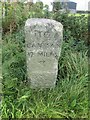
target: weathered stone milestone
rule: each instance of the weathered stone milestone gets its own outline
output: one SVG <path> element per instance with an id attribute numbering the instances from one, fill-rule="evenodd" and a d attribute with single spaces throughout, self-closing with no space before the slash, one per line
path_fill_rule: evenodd
<path id="1" fill-rule="evenodd" d="M 27 67 L 28 79 L 30 82 L 31 88 L 49 88 L 54 87 L 57 79 L 58 65 L 58 60 L 60 56 L 61 48 L 63 37 L 63 28 L 62 24 L 54 20 L 49 19 L 45 19 L 33 18 L 27 20 L 25 25 L 26 47 Z"/>

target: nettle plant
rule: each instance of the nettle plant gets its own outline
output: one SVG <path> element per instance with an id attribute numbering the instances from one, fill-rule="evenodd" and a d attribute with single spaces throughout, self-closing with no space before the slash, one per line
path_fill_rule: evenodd
<path id="1" fill-rule="evenodd" d="M 18 3 L 20 2 L 16 3 L 12 2 L 13 3 L 6 2 L 2 4 L 2 15 L 3 13 L 2 17 L 3 15 L 2 19 L 3 33 L 7 33 L 8 32 L 12 33 L 14 31 L 18 28 L 19 28 L 22 23 L 24 22 L 27 17 L 26 13 L 25 15 L 24 7 L 23 3 Z"/>

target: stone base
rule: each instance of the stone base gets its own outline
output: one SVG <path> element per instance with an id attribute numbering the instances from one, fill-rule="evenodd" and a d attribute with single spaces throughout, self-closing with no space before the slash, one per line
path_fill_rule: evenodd
<path id="1" fill-rule="evenodd" d="M 31 73 L 30 77 L 28 78 L 30 78 L 30 82 L 31 88 L 35 88 L 33 89 L 38 88 L 51 88 L 55 87 L 57 77 L 56 73 L 50 73 L 52 72 L 49 73 L 45 72 L 47 73 L 43 72 L 45 73 Z"/>

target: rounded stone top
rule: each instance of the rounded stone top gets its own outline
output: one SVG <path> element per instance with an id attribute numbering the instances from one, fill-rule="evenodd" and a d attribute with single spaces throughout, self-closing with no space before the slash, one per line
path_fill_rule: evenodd
<path id="1" fill-rule="evenodd" d="M 49 26 L 47 27 L 51 26 L 55 28 L 56 28 L 57 32 L 58 31 L 63 29 L 63 25 L 59 22 L 52 19 L 38 18 L 30 18 L 32 19 L 28 19 L 25 24 L 25 27 L 34 26 L 34 25 L 45 26 Z"/>

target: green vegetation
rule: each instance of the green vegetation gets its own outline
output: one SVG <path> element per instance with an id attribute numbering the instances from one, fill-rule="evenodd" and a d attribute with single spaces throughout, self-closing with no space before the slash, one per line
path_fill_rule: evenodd
<path id="1" fill-rule="evenodd" d="M 12 20 L 10 15 L 9 17 L 8 15 L 9 11 L 6 17 L 3 18 L 3 25 L 4 30 L 3 33 L 3 38 L 2 61 L 3 65 L 2 69 L 3 75 L 3 94 L 4 94 L 1 108 L 2 110 L 2 118 L 69 118 L 67 119 L 74 118 L 87 118 L 88 116 L 88 63 L 87 54 L 88 50 L 87 31 L 87 17 L 83 15 L 77 16 L 71 15 L 70 17 L 67 13 L 53 12 L 49 12 L 48 10 L 48 6 L 44 6 L 40 3 L 41 4 L 37 3 L 31 6 L 32 7 L 28 10 L 26 5 L 25 9 L 27 9 L 27 16 L 26 13 L 23 17 L 24 11 L 23 6 L 20 2 L 18 5 L 17 3 L 18 9 L 16 9 L 16 18 L 18 19 L 12 19 L 16 21 L 15 22 L 16 27 L 13 27 L 12 31 L 11 28 L 7 29 L 7 26 L 11 27 L 10 26 L 11 22 L 5 22 Z M 28 85 L 26 68 L 25 51 L 25 43 L 24 28 L 24 24 L 27 18 L 31 18 L 30 17 L 48 18 L 57 20 L 57 21 L 61 22 L 64 26 L 64 40 L 62 48 L 62 52 L 59 61 L 58 79 L 56 87 L 52 89 L 48 89 L 40 90 L 42 89 L 34 90 L 30 89 L 30 86 Z M 11 10 L 10 14 L 12 14 L 13 10 L 9 7 L 8 6 L 8 10 Z M 44 11 L 42 8 L 44 7 Z M 7 25 L 4 24 L 5 23 L 7 23 Z"/>

